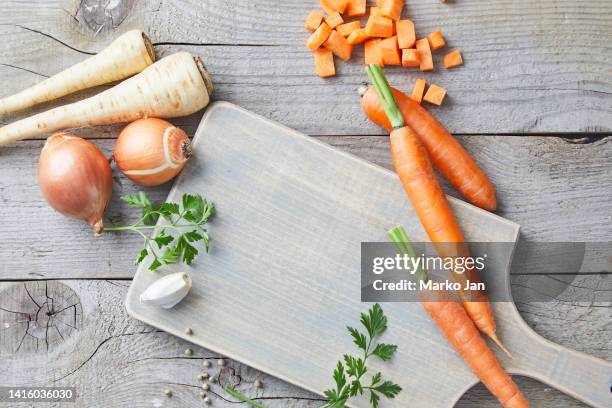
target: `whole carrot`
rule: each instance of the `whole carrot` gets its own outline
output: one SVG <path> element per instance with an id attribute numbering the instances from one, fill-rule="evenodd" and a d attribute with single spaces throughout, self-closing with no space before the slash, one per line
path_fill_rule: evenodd
<path id="1" fill-rule="evenodd" d="M 463 307 L 452 299 L 452 295 L 446 291 L 421 291 L 421 304 L 457 352 L 464 360 L 473 372 L 500 402 L 505 408 L 529 408 L 529 403 L 518 387 L 504 369 L 492 351 L 487 345 Z M 398 250 L 411 256 L 416 256 L 403 227 L 396 227 L 388 232 L 389 239 L 396 244 Z M 423 281 L 427 281 L 428 277 L 426 272 L 419 268 L 416 272 L 416 278 Z"/>
<path id="2" fill-rule="evenodd" d="M 402 184 L 424 228 L 433 243 L 443 243 L 436 247 L 441 256 L 467 256 L 464 236 L 435 174 L 421 140 L 411 128 L 405 125 L 404 119 L 395 102 L 394 97 L 381 69 L 376 63 L 366 69 L 382 103 L 383 109 L 393 128 L 390 135 L 392 161 Z M 461 291 L 459 292 L 467 312 L 479 329 L 497 343 L 503 350 L 507 352 L 496 335 L 496 326 L 491 307 L 486 295 L 479 291 Z M 452 273 L 452 277 L 464 287 L 467 280 L 478 283 L 478 278 L 474 270 L 461 274 Z M 448 244 L 457 243 L 456 247 Z"/>
<path id="3" fill-rule="evenodd" d="M 426 149 L 433 164 L 448 181 L 469 201 L 473 204 L 489 211 L 495 211 L 496 207 L 495 189 L 486 175 L 469 154 L 461 145 L 444 127 L 439 121 L 425 109 L 407 95 L 391 87 L 393 96 L 407 125 L 411 127 L 418 136 Z M 394 128 L 385 113 L 375 89 L 371 87 L 362 98 L 362 108 L 370 120 L 390 131 Z"/>

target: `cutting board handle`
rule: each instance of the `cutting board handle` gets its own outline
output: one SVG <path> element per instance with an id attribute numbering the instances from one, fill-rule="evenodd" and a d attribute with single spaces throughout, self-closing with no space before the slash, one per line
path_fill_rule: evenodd
<path id="1" fill-rule="evenodd" d="M 553 364 L 542 364 L 530 366 L 529 372 L 524 373 L 550 385 L 555 388 L 594 407 L 608 408 L 612 406 L 612 363 L 560 346 L 534 334 L 538 339 L 532 343 L 534 347 L 528 352 L 540 360 L 544 357 Z"/>

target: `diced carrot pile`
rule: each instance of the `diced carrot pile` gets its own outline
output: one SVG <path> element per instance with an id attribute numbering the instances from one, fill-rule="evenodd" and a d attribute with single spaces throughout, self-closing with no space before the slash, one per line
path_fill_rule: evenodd
<path id="1" fill-rule="evenodd" d="M 306 45 L 314 54 L 316 74 L 322 77 L 327 77 L 335 75 L 334 57 L 349 61 L 353 53 L 353 46 L 364 44 L 365 64 L 398 65 L 408 68 L 418 68 L 421 72 L 434 70 L 434 61 L 432 53 L 446 46 L 446 40 L 441 31 L 436 31 L 418 40 L 413 20 L 402 18 L 405 0 L 376 0 L 376 5 L 368 8 L 366 0 L 319 0 L 319 5 L 324 12 L 312 11 L 307 17 L 304 27 L 312 33 Z M 419 103 L 423 100 L 440 106 L 446 94 L 446 89 L 432 84 L 426 91 L 426 82 L 422 79 L 417 79 L 411 97 Z M 460 50 L 455 50 L 444 55 L 442 59 L 443 66 L 448 69 L 463 65 L 463 59 Z"/>

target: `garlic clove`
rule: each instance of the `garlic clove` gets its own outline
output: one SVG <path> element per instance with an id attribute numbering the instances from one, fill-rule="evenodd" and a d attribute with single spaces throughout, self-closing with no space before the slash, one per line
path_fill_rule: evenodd
<path id="1" fill-rule="evenodd" d="M 162 307 L 167 309 L 171 308 L 180 302 L 188 293 L 192 286 L 192 281 L 188 273 L 184 272 L 179 272 L 164 276 L 151 284 L 140 296 L 140 302 Z"/>

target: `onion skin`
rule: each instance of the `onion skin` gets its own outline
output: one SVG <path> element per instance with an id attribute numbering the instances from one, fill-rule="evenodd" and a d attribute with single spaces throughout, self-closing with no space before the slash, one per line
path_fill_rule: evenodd
<path id="1" fill-rule="evenodd" d="M 182 169 L 191 155 L 191 143 L 186 133 L 165 120 L 155 118 L 139 119 L 125 127 L 120 134 L 115 145 L 114 158 L 118 168 L 131 180 L 137 184 L 147 186 L 155 186 L 165 183 L 177 175 Z"/>
<path id="2" fill-rule="evenodd" d="M 69 133 L 58 133 L 47 139 L 40 156 L 38 167 L 38 182 L 45 199 L 56 210 L 64 215 L 88 222 L 92 227 L 96 236 L 102 235 L 103 229 L 103 215 L 112 193 L 112 170 L 108 161 L 102 152 L 93 143 Z"/>

